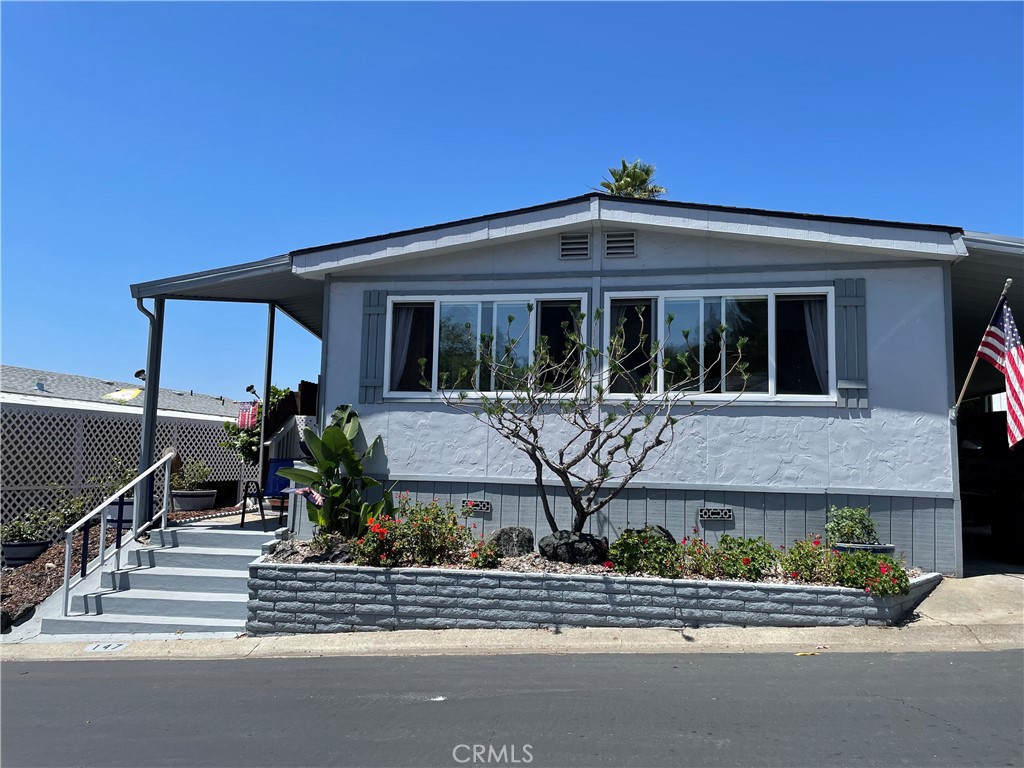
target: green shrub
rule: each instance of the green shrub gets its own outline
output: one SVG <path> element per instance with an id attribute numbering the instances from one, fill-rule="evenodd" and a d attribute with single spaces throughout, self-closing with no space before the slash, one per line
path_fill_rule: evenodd
<path id="1" fill-rule="evenodd" d="M 909 593 L 909 577 L 902 565 L 889 555 L 881 555 L 863 551 L 838 554 L 837 582 L 842 586 L 861 589 L 870 594 L 881 596 Z"/>
<path id="2" fill-rule="evenodd" d="M 783 553 L 780 558 L 780 567 L 784 575 L 797 581 L 809 583 L 834 583 L 838 577 L 839 555 L 823 543 L 819 535 L 813 534 L 807 539 L 795 541 L 793 546 Z"/>
<path id="3" fill-rule="evenodd" d="M 406 495 L 399 497 L 399 503 L 394 516 L 388 514 L 367 518 L 367 531 L 354 542 L 353 554 L 356 564 L 381 567 L 452 565 L 464 561 L 471 546 L 471 535 L 465 524 L 461 523 L 452 505 L 435 500 L 427 504 L 412 503 Z"/>
<path id="4" fill-rule="evenodd" d="M 832 506 L 828 516 L 828 520 L 825 527 L 827 541 L 830 546 L 837 543 L 874 544 L 879 543 L 876 528 L 867 508 L 838 507 Z"/>
<path id="5" fill-rule="evenodd" d="M 760 581 L 765 574 L 775 569 L 778 563 L 778 554 L 772 545 L 760 537 L 752 538 L 734 537 L 725 533 L 720 539 L 715 555 L 719 562 L 719 566 L 722 577 L 728 579 L 750 581 Z"/>
<path id="6" fill-rule="evenodd" d="M 624 574 L 650 575 L 665 578 L 679 578 L 683 567 L 683 552 L 681 547 L 674 542 L 652 533 L 646 529 L 638 530 L 626 529 L 610 547 L 609 556 L 615 571 Z"/>
<path id="7" fill-rule="evenodd" d="M 22 517 L 0 525 L 0 541 L 7 543 L 16 543 L 42 541 L 49 541 L 52 535 L 62 533 L 84 516 L 87 510 L 85 498 L 81 496 L 73 496 L 65 490 L 61 490 L 50 508 L 36 507 L 32 508 Z"/>
<path id="8" fill-rule="evenodd" d="M 171 474 L 171 489 L 177 491 L 192 491 L 197 490 L 210 479 L 212 471 L 202 459 L 190 458 L 184 462 L 179 470 Z"/>
<path id="9" fill-rule="evenodd" d="M 491 541 L 486 541 L 482 538 L 474 544 L 468 555 L 468 562 L 471 567 L 483 569 L 492 569 L 497 568 L 500 562 L 500 556 L 497 545 Z"/>
<path id="10" fill-rule="evenodd" d="M 410 503 L 408 495 L 399 496 L 399 503 L 396 515 L 399 526 L 404 532 L 412 564 L 426 566 L 455 563 L 461 561 L 464 553 L 471 543 L 470 531 L 455 511 L 451 503 L 442 503 L 436 499 L 428 503 Z"/>
<path id="11" fill-rule="evenodd" d="M 701 538 L 697 536 L 683 538 L 681 545 L 683 572 L 696 577 L 708 579 L 718 578 L 722 576 L 721 562 L 717 555 L 716 550 Z M 698 530 L 694 528 L 694 534 Z"/>

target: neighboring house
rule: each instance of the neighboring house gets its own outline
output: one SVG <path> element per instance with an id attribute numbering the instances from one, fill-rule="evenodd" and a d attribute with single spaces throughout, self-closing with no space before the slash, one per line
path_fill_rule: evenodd
<path id="1" fill-rule="evenodd" d="M 1 516 L 4 521 L 17 517 L 33 507 L 47 504 L 61 488 L 97 504 L 102 500 L 96 479 L 104 475 L 115 457 L 134 467 L 139 455 L 144 384 L 120 382 L 5 365 L 0 367 L 0 433 L 4 450 L 0 467 Z M 237 417 L 238 407 L 233 400 L 187 391 L 160 389 L 156 440 L 159 451 L 175 445 L 183 456 L 201 458 L 213 471 L 211 483 L 237 483 L 242 465 L 234 452 L 219 445 L 227 438 L 222 425 Z"/>
<path id="2" fill-rule="evenodd" d="M 593 345 L 602 346 L 615 314 L 643 302 L 661 335 L 669 312 L 706 340 L 705 355 L 721 353 L 706 331 L 724 321 L 730 333 L 747 335 L 751 381 L 736 397 L 737 381 L 717 377 L 693 398 L 699 402 L 736 402 L 683 422 L 671 447 L 590 527 L 612 538 L 625 527 L 657 522 L 681 537 L 697 525 L 703 535 L 763 536 L 779 546 L 823 529 L 829 505 L 870 505 L 883 539 L 893 541 L 911 565 L 951 573 L 962 571 L 955 428 L 948 413 L 974 349 L 958 348 L 954 367 L 954 336 L 979 337 L 1000 290 L 1002 277 L 967 272 L 958 287 L 965 310 L 954 313 L 954 264 L 970 269 L 969 240 L 960 228 L 588 195 L 525 209 L 299 251 L 268 260 L 133 286 L 134 297 L 163 299 L 261 300 L 284 310 L 323 340 L 320 416 L 342 403 L 356 403 L 367 436 L 383 435 L 385 452 L 371 469 L 416 496 L 491 502 L 479 530 L 518 524 L 548 533 L 537 503 L 531 464 L 484 425 L 444 404 L 420 384 L 419 358 L 436 387 L 446 355 L 444 325 L 470 326 L 472 333 L 496 332 L 508 316 L 532 340 L 543 333 L 555 343 L 573 308 L 586 313 L 585 331 Z M 1009 249 L 996 257 L 996 270 L 1024 266 L 1018 240 L 975 235 L 981 249 L 989 237 Z M 733 521 L 699 522 L 700 508 L 731 508 Z M 556 500 L 555 516 L 569 527 L 565 497 Z"/>

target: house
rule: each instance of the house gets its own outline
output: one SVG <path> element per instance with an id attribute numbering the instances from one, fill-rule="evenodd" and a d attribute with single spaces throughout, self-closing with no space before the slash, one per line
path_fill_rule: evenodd
<path id="1" fill-rule="evenodd" d="M 0 366 L 0 433 L 3 445 L 3 461 L 0 470 L 1 517 L 4 523 L 51 501 L 60 487 L 95 504 L 103 499 L 96 479 L 106 474 L 115 458 L 134 468 L 139 454 L 145 383 L 138 381 L 132 383 L 5 365 Z M 237 497 L 237 485 L 242 467 L 236 453 L 219 445 L 225 440 L 224 423 L 237 417 L 237 403 L 222 397 L 165 388 L 160 390 L 156 438 L 159 450 L 174 444 L 184 456 L 202 459 L 212 470 L 211 482 L 225 486 L 226 495 L 232 503 Z"/>
<path id="2" fill-rule="evenodd" d="M 692 400 L 723 407 L 687 420 L 663 455 L 590 527 L 613 538 L 624 527 L 658 522 L 680 536 L 695 527 L 704 535 L 763 536 L 779 546 L 823 529 L 830 505 L 870 506 L 882 538 L 895 543 L 911 565 L 947 573 L 963 573 L 956 426 L 950 410 L 1005 277 L 1023 274 L 1024 243 L 1014 238 L 968 233 L 954 227 L 614 197 L 596 193 L 517 210 L 297 251 L 267 260 L 132 286 L 136 300 L 152 299 L 150 360 L 158 362 L 165 299 L 255 301 L 269 304 L 271 334 L 275 310 L 281 309 L 322 339 L 320 416 L 342 403 L 356 403 L 367 436 L 382 435 L 385 450 L 371 469 L 401 492 L 473 503 L 479 530 L 519 524 L 547 533 L 528 461 L 471 415 L 453 410 L 432 391 L 443 379 L 446 354 L 442 325 L 468 326 L 473 334 L 498 332 L 508 317 L 524 339 L 546 335 L 556 346 L 562 323 L 580 311 L 590 343 L 600 347 L 614 315 L 640 303 L 647 308 L 655 334 L 664 334 L 669 313 L 705 341 L 706 363 L 723 358 L 706 331 L 724 322 L 728 334 L 747 334 L 750 379 L 742 393 L 728 376 L 709 377 Z M 568 526 L 566 499 L 552 486 L 556 516 Z M 720 510 L 717 521 L 701 519 L 706 509 Z M 1019 283 L 1010 301 L 1024 307 Z M 420 359 L 432 386 L 421 385 Z"/>

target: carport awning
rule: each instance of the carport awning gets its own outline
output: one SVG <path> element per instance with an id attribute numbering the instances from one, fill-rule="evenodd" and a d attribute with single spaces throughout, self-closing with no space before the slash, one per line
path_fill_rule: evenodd
<path id="1" fill-rule="evenodd" d="M 1024 239 L 973 232 L 964 232 L 964 242 L 969 254 L 952 266 L 952 284 L 954 363 L 957 394 L 962 386 L 1007 277 L 1014 280 L 1008 299 L 1018 326 L 1024 326 Z M 991 365 L 979 363 L 971 380 L 967 397 L 987 395 L 1005 391 L 1004 377 Z"/>
<path id="2" fill-rule="evenodd" d="M 132 285 L 131 292 L 135 299 L 155 298 L 209 301 L 227 301 L 272 304 L 319 338 L 323 338 L 323 302 L 324 281 L 301 279 L 292 272 L 290 255 L 285 254 L 268 259 Z"/>

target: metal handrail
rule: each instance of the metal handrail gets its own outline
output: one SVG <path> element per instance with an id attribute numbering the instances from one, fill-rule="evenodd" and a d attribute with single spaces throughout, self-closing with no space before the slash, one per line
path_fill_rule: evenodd
<path id="1" fill-rule="evenodd" d="M 171 505 L 170 481 L 171 475 L 171 463 L 178 453 L 170 447 L 159 460 L 109 497 L 65 531 L 65 559 L 62 607 L 62 615 L 67 616 L 70 589 L 82 581 L 87 575 L 103 565 L 109 557 L 106 551 L 107 527 L 108 519 L 104 513 L 110 505 L 116 502 L 120 504 L 117 531 L 117 544 L 114 548 L 115 568 L 119 570 L 122 539 L 121 525 L 123 512 L 124 496 L 133 489 L 137 490 L 138 483 L 164 467 L 164 484 L 163 507 L 152 519 L 140 526 L 137 515 L 133 513 L 132 538 L 136 539 L 160 520 L 162 529 L 166 529 L 167 515 Z M 96 515 L 102 515 L 100 523 L 99 556 L 90 566 L 88 562 L 88 534 Z M 82 563 L 78 579 L 72 584 L 71 566 L 74 534 L 82 529 Z"/>

